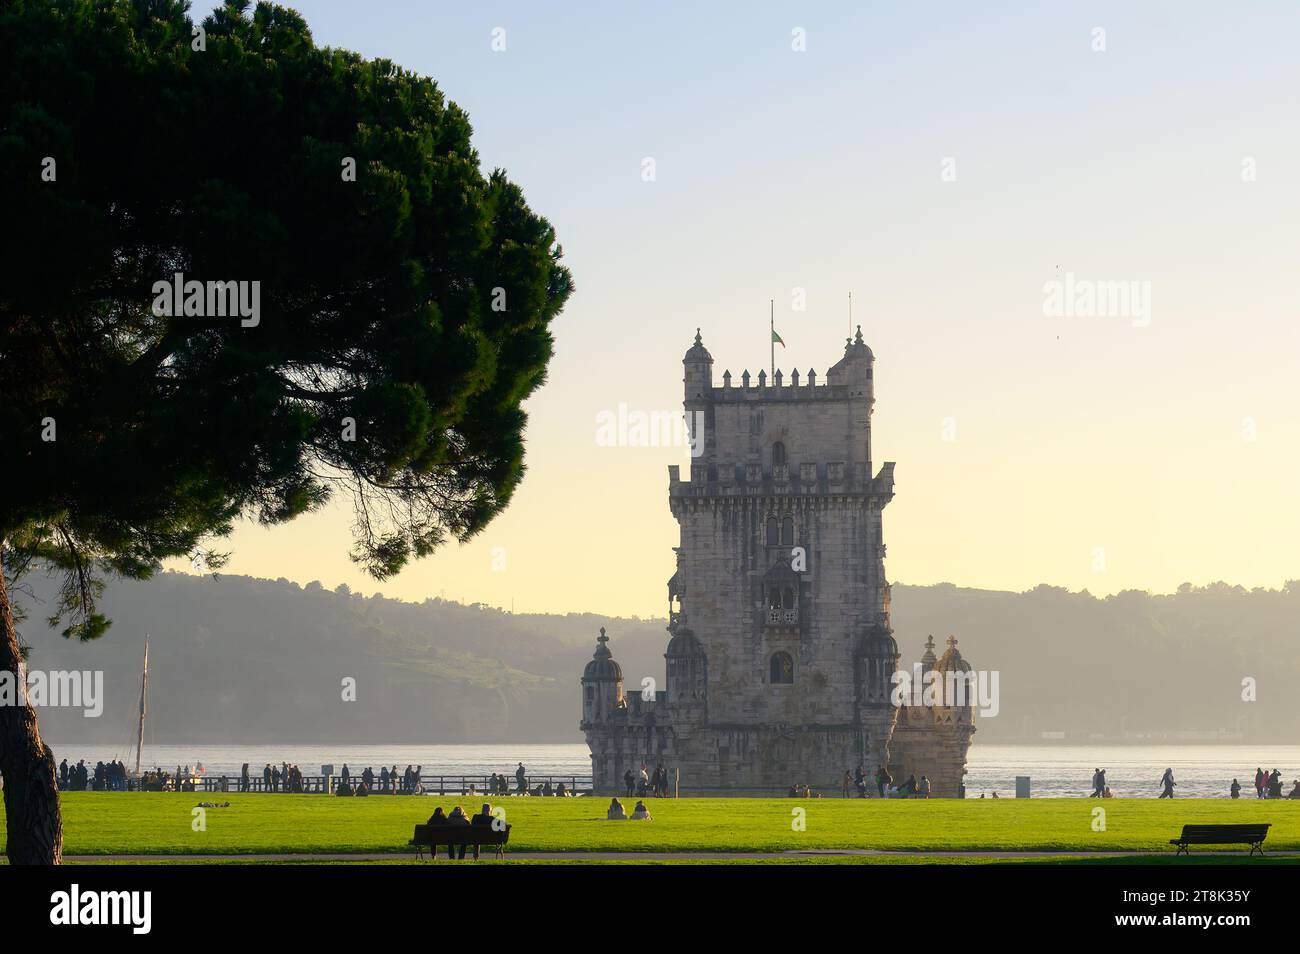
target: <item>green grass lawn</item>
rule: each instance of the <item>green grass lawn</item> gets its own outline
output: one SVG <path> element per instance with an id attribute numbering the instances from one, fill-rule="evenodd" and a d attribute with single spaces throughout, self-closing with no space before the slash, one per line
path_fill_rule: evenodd
<path id="1" fill-rule="evenodd" d="M 1173 853 L 1168 843 L 1185 823 L 1271 822 L 1266 851 L 1300 851 L 1300 802 L 1241 800 L 1092 800 L 1086 799 L 976 800 L 706 799 L 648 800 L 654 822 L 609 822 L 604 819 L 606 799 L 506 798 L 493 801 L 504 807 L 511 826 L 510 851 L 769 851 L 858 848 L 906 850 L 1067 850 L 1071 851 L 1146 850 Z M 62 795 L 66 854 L 356 852 L 404 852 L 414 824 L 424 822 L 435 806 L 477 808 L 480 798 L 381 796 L 358 800 L 306 795 L 151 793 L 76 793 Z M 230 800 L 230 808 L 206 810 L 206 831 L 192 831 L 192 810 L 200 800 Z M 1105 809 L 1105 831 L 1094 831 L 1092 810 Z M 805 810 L 804 831 L 793 830 L 794 808 Z"/>

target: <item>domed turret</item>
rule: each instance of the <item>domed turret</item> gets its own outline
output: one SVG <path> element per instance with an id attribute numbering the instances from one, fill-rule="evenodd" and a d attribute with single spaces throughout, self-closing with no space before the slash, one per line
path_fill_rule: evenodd
<path id="1" fill-rule="evenodd" d="M 670 704 L 680 705 L 703 701 L 707 688 L 707 659 L 703 645 L 690 629 L 684 626 L 677 629 L 665 652 L 667 683 L 667 699 Z"/>
<path id="2" fill-rule="evenodd" d="M 883 626 L 876 625 L 869 628 L 859 640 L 855 663 L 859 697 L 862 703 L 868 705 L 888 705 L 893 685 L 893 678 L 899 656 L 897 643 L 889 629 Z"/>
<path id="3" fill-rule="evenodd" d="M 957 647 L 957 641 L 955 637 L 950 635 L 947 640 L 947 648 L 942 656 L 937 661 L 935 668 L 942 672 L 969 672 L 971 668 L 970 664 L 965 661 Z M 931 636 L 930 644 L 931 648 L 933 644 Z"/>
<path id="4" fill-rule="evenodd" d="M 591 661 L 587 663 L 581 680 L 583 700 L 583 723 L 607 721 L 623 704 L 623 674 L 607 645 L 609 639 L 603 626 L 597 640 L 598 644 Z"/>
<path id="5" fill-rule="evenodd" d="M 605 628 L 601 626 L 600 635 L 597 639 L 598 644 L 592 659 L 584 669 L 583 680 L 588 682 L 601 681 L 609 681 L 622 682 L 623 676 L 620 666 L 613 658 L 607 644 L 609 640 Z"/>
<path id="6" fill-rule="evenodd" d="M 686 353 L 683 360 L 685 371 L 684 381 L 686 402 L 688 411 L 700 402 L 707 401 L 711 395 L 713 358 L 703 344 L 699 328 L 692 346 Z"/>
<path id="7" fill-rule="evenodd" d="M 697 331 L 692 347 L 687 351 L 683 360 L 683 364 L 696 363 L 705 363 L 712 366 L 713 360 L 711 354 L 704 346 L 702 342 L 702 338 L 699 327 Z"/>
<path id="8" fill-rule="evenodd" d="M 703 655 L 704 651 L 701 644 L 690 629 L 680 628 L 669 642 L 665 655 L 669 658 L 687 657 Z"/>
<path id="9" fill-rule="evenodd" d="M 874 354 L 863 338 L 860 325 L 854 338 L 846 340 L 844 357 L 827 371 L 827 384 L 848 386 L 853 396 L 864 397 L 874 403 L 873 390 L 873 376 Z"/>
<path id="10" fill-rule="evenodd" d="M 950 706 L 969 708 L 974 700 L 975 690 L 972 668 L 963 658 L 957 647 L 957 639 L 950 635 L 947 641 L 947 648 L 937 661 L 935 667 L 941 678 L 944 704 Z"/>

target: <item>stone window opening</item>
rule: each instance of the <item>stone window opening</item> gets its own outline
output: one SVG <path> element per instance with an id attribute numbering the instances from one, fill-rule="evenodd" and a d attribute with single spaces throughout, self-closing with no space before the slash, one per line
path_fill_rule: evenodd
<path id="1" fill-rule="evenodd" d="M 794 586 L 781 586 L 773 585 L 768 588 L 768 597 L 767 601 L 768 609 L 767 621 L 769 625 L 795 625 L 798 621 L 797 596 Z"/>
<path id="2" fill-rule="evenodd" d="M 777 652 L 772 655 L 770 662 L 769 680 L 771 684 L 792 684 L 794 680 L 794 671 L 793 660 L 789 653 L 783 652 Z"/>
<path id="3" fill-rule="evenodd" d="M 780 541 L 780 528 L 778 520 L 775 516 L 768 516 L 766 523 L 766 545 L 773 546 L 779 545 Z"/>
<path id="4" fill-rule="evenodd" d="M 792 517 L 786 516 L 783 520 L 781 526 L 781 545 L 790 546 L 794 545 L 794 523 Z"/>
<path id="5" fill-rule="evenodd" d="M 787 463 L 785 446 L 783 442 L 777 441 L 772 446 L 772 463 L 774 467 L 783 466 Z"/>

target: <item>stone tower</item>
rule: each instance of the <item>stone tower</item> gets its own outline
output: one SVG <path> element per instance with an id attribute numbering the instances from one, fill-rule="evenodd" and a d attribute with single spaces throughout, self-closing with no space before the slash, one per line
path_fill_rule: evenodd
<path id="1" fill-rule="evenodd" d="M 729 370 L 715 387 L 712 358 L 699 333 L 684 358 L 684 407 L 694 449 L 687 480 L 676 465 L 669 468 L 669 505 L 680 529 L 675 572 L 670 581 L 666 690 L 623 696 L 621 675 L 603 633 L 583 680 L 583 727 L 591 747 L 597 792 L 615 791 L 625 770 L 660 764 L 680 771 L 683 794 L 782 793 L 797 782 L 828 792 L 838 790 L 844 771 L 888 765 L 895 778 L 928 775 L 934 795 L 958 795 L 973 727 L 970 707 L 910 705 L 916 697 L 895 698 L 894 681 L 900 655 L 891 627 L 881 514 L 894 495 L 894 464 L 886 461 L 874 473 L 871 440 L 875 358 L 859 331 L 820 383 L 815 372 L 759 374 L 755 384 L 746 370 L 735 388 Z M 966 666 L 952 642 L 948 653 L 928 666 Z"/>

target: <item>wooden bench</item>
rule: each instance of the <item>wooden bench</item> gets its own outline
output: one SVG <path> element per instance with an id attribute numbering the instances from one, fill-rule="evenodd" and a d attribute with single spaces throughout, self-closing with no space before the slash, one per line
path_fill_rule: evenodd
<path id="1" fill-rule="evenodd" d="M 1179 838 L 1170 840 L 1170 844 L 1178 846 L 1177 854 L 1190 854 L 1187 847 L 1194 845 L 1250 844 L 1251 848 L 1250 856 L 1257 852 L 1263 854 L 1262 843 L 1268 832 L 1271 824 L 1229 824 L 1225 825 L 1185 825 Z"/>
<path id="2" fill-rule="evenodd" d="M 408 845 L 416 848 L 418 857 L 422 860 L 424 849 L 429 848 L 431 857 L 436 856 L 438 846 L 476 846 L 487 845 L 494 846 L 496 858 L 504 858 L 504 849 L 509 837 L 510 825 L 505 825 L 498 830 L 496 826 L 483 824 L 473 825 L 440 825 L 416 824 L 414 828 L 414 834 Z"/>

